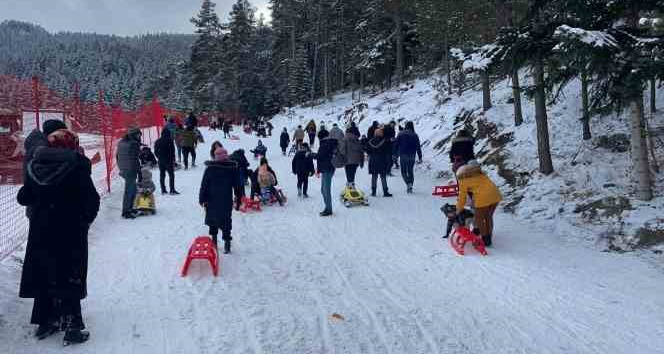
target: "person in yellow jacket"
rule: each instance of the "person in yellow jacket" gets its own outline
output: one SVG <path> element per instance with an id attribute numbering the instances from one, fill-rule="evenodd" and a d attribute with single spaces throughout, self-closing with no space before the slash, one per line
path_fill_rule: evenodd
<path id="1" fill-rule="evenodd" d="M 503 200 L 498 188 L 481 169 L 480 165 L 477 161 L 473 160 L 457 169 L 457 176 L 459 187 L 459 195 L 457 205 L 457 213 L 461 213 L 464 209 L 467 197 L 470 195 L 475 209 L 475 223 L 486 246 L 490 246 L 492 242 L 493 228 L 493 216 L 499 203 Z"/>

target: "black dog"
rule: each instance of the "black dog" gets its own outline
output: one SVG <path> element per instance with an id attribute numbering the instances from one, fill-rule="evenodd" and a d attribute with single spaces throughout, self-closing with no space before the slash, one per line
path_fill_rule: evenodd
<path id="1" fill-rule="evenodd" d="M 464 209 L 458 216 L 457 213 L 457 209 L 455 205 L 446 204 L 440 208 L 441 211 L 448 219 L 446 232 L 443 238 L 448 238 L 453 228 L 455 223 L 461 225 L 465 225 L 468 219 L 474 218 L 474 213 L 468 209 Z M 477 230 L 473 230 L 474 232 Z"/>

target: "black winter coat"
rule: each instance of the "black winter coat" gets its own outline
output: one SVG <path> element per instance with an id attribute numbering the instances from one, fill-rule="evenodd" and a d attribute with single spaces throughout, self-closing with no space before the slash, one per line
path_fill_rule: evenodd
<path id="1" fill-rule="evenodd" d="M 313 154 L 305 151 L 298 151 L 295 155 L 292 162 L 292 170 L 293 174 L 298 175 L 304 175 L 309 176 L 314 175 L 315 171 Z"/>
<path id="2" fill-rule="evenodd" d="M 84 299 L 87 295 L 88 241 L 88 232 L 90 224 L 95 220 L 99 209 L 100 199 L 91 177 L 91 163 L 85 156 L 70 150 L 45 147 L 41 147 L 36 150 L 34 158 L 28 167 L 29 178 L 19 192 L 17 198 L 19 204 L 32 207 L 28 240 L 20 285 L 19 296 L 23 298 L 33 298 L 47 294 L 57 298 Z"/>
<path id="3" fill-rule="evenodd" d="M 206 206 L 206 211 L 205 224 L 209 226 L 221 228 L 223 230 L 230 230 L 232 227 L 233 196 L 240 197 L 235 187 L 241 186 L 239 172 L 237 162 L 230 161 L 209 161 L 205 163 L 207 167 L 204 173 L 199 193 L 199 203 Z"/>
<path id="4" fill-rule="evenodd" d="M 116 155 L 118 167 L 121 172 L 125 171 L 130 172 L 138 172 L 140 169 L 140 162 L 139 158 L 140 148 L 140 142 L 134 138 L 129 136 L 126 136 L 120 140 L 117 147 L 117 151 Z"/>
<path id="5" fill-rule="evenodd" d="M 320 140 L 320 144 L 318 152 L 316 156 L 317 162 L 317 171 L 321 173 L 334 172 L 335 168 L 332 163 L 333 158 L 338 146 L 338 141 L 334 139 L 328 137 Z"/>
<path id="6" fill-rule="evenodd" d="M 288 133 L 286 132 L 282 132 L 280 136 L 280 147 L 284 148 L 288 147 L 290 141 L 290 137 Z"/>
<path id="7" fill-rule="evenodd" d="M 238 168 L 241 172 L 242 171 L 246 170 L 250 165 L 250 164 L 245 155 L 243 151 L 237 150 L 230 155 L 229 159 L 232 161 L 236 162 L 238 164 Z"/>
<path id="8" fill-rule="evenodd" d="M 27 170 L 29 163 L 33 160 L 35 152 L 38 147 L 44 147 L 48 146 L 48 141 L 46 136 L 39 130 L 35 129 L 29 134 L 24 143 L 24 151 L 25 151 L 23 167 L 23 179 L 24 183 L 29 179 L 28 170 Z M 33 207 L 29 206 L 26 209 L 26 215 L 29 219 L 33 212 Z"/>
<path id="9" fill-rule="evenodd" d="M 154 148 L 155 156 L 156 154 L 160 166 L 163 167 L 173 166 L 175 162 L 175 156 L 176 150 L 174 141 L 171 135 L 170 129 L 164 129 L 160 138 L 155 141 Z"/>
<path id="10" fill-rule="evenodd" d="M 367 148 L 367 152 L 369 155 L 369 165 L 368 163 L 369 174 L 387 174 L 390 170 L 392 163 L 391 144 L 384 138 L 375 137 L 368 141 Z"/>

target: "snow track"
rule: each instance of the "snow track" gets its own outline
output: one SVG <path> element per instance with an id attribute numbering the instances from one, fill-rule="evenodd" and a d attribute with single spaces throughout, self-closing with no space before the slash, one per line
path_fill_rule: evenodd
<path id="1" fill-rule="evenodd" d="M 372 198 L 370 207 L 344 208 L 337 197 L 345 178 L 341 169 L 334 178 L 335 216 L 323 219 L 317 216 L 322 207 L 319 179 L 311 179 L 309 200 L 297 200 L 294 178 L 290 172 L 290 159 L 278 155 L 278 137 L 267 139 L 268 155 L 289 198 L 287 207 L 266 207 L 262 213 L 234 214 L 234 254 L 221 257 L 221 276 L 215 279 L 206 263 L 193 263 L 188 278 L 178 276 L 188 247 L 194 237 L 208 233 L 196 198 L 209 145 L 199 147 L 199 167 L 175 175 L 180 196 L 157 196 L 158 215 L 130 221 L 119 219 L 120 188 L 103 201 L 103 209 L 90 234 L 89 298 L 83 302 L 85 320 L 92 334 L 90 343 L 65 349 L 72 353 L 377 353 L 664 353 L 664 285 L 661 272 L 636 257 L 599 252 L 591 247 L 561 242 L 559 237 L 518 223 L 508 215 L 498 214 L 495 246 L 484 259 L 473 252 L 459 258 L 440 237 L 444 226 L 438 209 L 442 201 L 429 196 L 434 181 L 418 173 L 416 194 L 407 196 L 400 177 L 389 181 L 394 198 Z M 31 337 L 29 318 L 32 301 L 16 298 L 21 268 L 9 258 L 0 265 L 0 353 L 62 353 L 60 334 L 39 343 Z M 242 142 L 224 142 L 229 150 L 252 147 L 257 139 L 244 136 Z M 358 184 L 368 191 L 369 181 L 366 170 L 360 170 Z M 222 133 L 207 133 L 209 143 Z"/>

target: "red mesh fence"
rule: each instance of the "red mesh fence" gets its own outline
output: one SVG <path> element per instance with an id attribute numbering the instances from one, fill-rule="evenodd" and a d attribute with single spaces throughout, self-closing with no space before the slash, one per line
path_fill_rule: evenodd
<path id="1" fill-rule="evenodd" d="M 163 116 L 167 114 L 182 118 L 183 114 L 165 109 L 157 99 L 142 104 L 135 110 L 123 109 L 120 104 L 106 103 L 103 92 L 99 92 L 97 102 L 81 102 L 77 84 L 65 95 L 58 94 L 46 87 L 36 78 L 30 81 L 19 80 L 14 77 L 0 75 L 0 260 L 8 255 L 26 240 L 28 224 L 23 207 L 16 202 L 16 195 L 23 182 L 24 141 L 33 129 L 40 128 L 44 121 L 50 119 L 63 120 L 69 128 L 77 133 L 86 156 L 92 161 L 94 182 L 101 195 L 111 192 L 114 178 L 117 174 L 115 158 L 117 143 L 126 133 L 129 127 L 139 127 L 143 132 L 143 143 L 151 147 L 158 137 L 165 122 Z"/>

